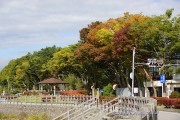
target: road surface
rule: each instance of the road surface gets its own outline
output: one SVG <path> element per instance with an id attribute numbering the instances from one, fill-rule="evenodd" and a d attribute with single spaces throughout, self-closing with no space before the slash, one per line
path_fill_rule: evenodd
<path id="1" fill-rule="evenodd" d="M 173 112 L 159 111 L 158 114 L 158 120 L 180 120 L 180 113 L 174 112 Z"/>

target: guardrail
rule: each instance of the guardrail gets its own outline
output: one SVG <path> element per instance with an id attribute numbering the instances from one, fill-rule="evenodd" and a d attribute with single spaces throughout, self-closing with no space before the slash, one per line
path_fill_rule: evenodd
<path id="1" fill-rule="evenodd" d="M 149 119 L 150 116 L 153 119 L 151 120 L 156 120 L 157 118 L 157 112 L 156 107 L 157 103 L 156 100 L 152 99 L 153 98 L 136 97 L 126 97 L 120 96 L 108 102 L 101 106 L 101 110 L 98 117 L 99 118 L 103 119 L 103 117 L 113 116 L 117 115 L 121 117 L 122 118 L 129 118 L 133 120 L 140 120 L 146 117 Z"/>
<path id="2" fill-rule="evenodd" d="M 102 104 L 99 104 L 99 99 L 95 97 L 89 96 L 76 96 L 74 95 L 70 96 L 66 95 L 50 96 L 44 96 L 33 95 L 29 96 L 1 96 L 0 99 L 0 103 L 11 104 L 24 105 L 32 105 L 30 104 L 37 105 L 35 104 L 42 105 L 52 105 L 69 106 L 73 106 L 73 108 L 69 108 L 69 110 L 63 114 L 59 113 L 60 115 L 52 120 L 78 120 L 82 119 L 87 120 L 85 119 L 94 120 L 101 120 L 109 117 L 110 116 L 119 116 L 122 118 L 128 118 L 134 120 L 140 120 L 146 118 L 148 119 L 151 118 L 151 120 L 157 120 L 157 108 L 156 110 L 157 102 L 153 98 L 135 97 L 127 97 L 119 96 L 113 99 L 114 100 L 109 100 L 101 101 Z"/>
<path id="3" fill-rule="evenodd" d="M 96 106 L 98 102 L 98 99 L 96 97 L 92 97 L 92 98 L 85 102 L 80 104 L 78 107 L 75 107 L 71 109 L 57 117 L 52 120 L 73 120 L 80 116 L 81 116 L 82 112 L 83 114 L 85 110 L 88 110 L 92 108 L 92 106 Z"/>
<path id="4" fill-rule="evenodd" d="M 0 96 L 0 101 L 1 103 L 12 104 L 25 104 L 29 105 L 30 104 L 36 104 L 47 105 L 51 104 L 62 105 L 68 105 L 68 106 L 70 105 L 77 106 L 82 103 L 88 101 L 86 100 L 92 99 L 92 96 L 86 95 L 59 95 L 55 96 L 49 95 L 43 96 L 45 95 L 22 95 L 20 96 Z"/>

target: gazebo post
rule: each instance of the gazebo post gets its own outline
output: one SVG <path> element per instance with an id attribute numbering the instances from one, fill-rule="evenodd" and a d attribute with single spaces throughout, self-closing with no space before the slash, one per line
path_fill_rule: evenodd
<path id="1" fill-rule="evenodd" d="M 41 84 L 39 84 L 39 90 L 41 90 Z"/>
<path id="2" fill-rule="evenodd" d="M 54 87 L 54 97 L 56 94 L 56 88 L 55 83 L 53 87 Z"/>
<path id="3" fill-rule="evenodd" d="M 43 85 L 41 84 L 39 84 L 39 90 L 43 90 Z"/>

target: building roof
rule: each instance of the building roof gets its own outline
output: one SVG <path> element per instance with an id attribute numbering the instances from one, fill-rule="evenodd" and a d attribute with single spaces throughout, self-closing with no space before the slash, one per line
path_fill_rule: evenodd
<path id="1" fill-rule="evenodd" d="M 41 84 L 68 84 L 68 82 L 63 81 L 59 79 L 52 78 L 46 79 L 38 83 Z"/>

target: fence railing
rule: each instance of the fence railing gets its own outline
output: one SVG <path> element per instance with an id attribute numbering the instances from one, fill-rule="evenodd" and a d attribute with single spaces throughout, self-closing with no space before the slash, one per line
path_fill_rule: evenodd
<path id="1" fill-rule="evenodd" d="M 98 117 L 102 119 L 103 116 L 107 116 L 111 114 L 125 116 L 131 117 L 129 118 L 134 119 L 141 119 L 147 116 L 149 116 L 150 113 L 151 115 L 155 119 L 154 113 L 155 114 L 157 114 L 156 107 L 157 104 L 155 100 L 151 98 L 137 97 L 126 97 L 120 96 L 108 102 L 101 106 L 101 110 Z"/>
<path id="2" fill-rule="evenodd" d="M 75 107 L 71 109 L 63 114 L 62 114 L 59 116 L 53 119 L 54 120 L 73 120 L 79 117 L 80 115 L 81 117 L 81 114 L 90 109 L 93 107 L 94 107 L 99 104 L 96 103 L 98 103 L 98 99 L 95 97 L 92 98 L 85 102 L 80 104 L 78 107 Z"/>
<path id="3" fill-rule="evenodd" d="M 131 118 L 132 119 L 142 119 L 142 118 L 151 116 L 154 120 L 156 120 L 157 115 L 156 106 L 157 104 L 155 100 L 151 98 L 137 97 L 127 97 L 119 96 L 115 98 L 112 100 L 107 100 L 101 101 L 101 104 L 99 104 L 99 100 L 95 97 L 89 96 L 65 95 L 50 96 L 36 95 L 24 95 L 20 96 L 1 96 L 0 99 L 0 103 L 11 104 L 18 104 L 16 105 L 22 104 L 29 105 L 33 104 L 34 105 L 38 104 L 39 105 L 49 105 L 74 106 L 72 109 L 72 107 L 66 112 L 53 119 L 54 120 L 60 120 L 58 119 L 65 120 L 86 119 L 89 114 L 91 114 L 91 116 L 87 119 L 95 119 L 99 120 L 103 119 L 103 117 L 111 115 L 116 115 L 127 116 Z"/>
<path id="4" fill-rule="evenodd" d="M 64 105 L 70 105 L 77 106 L 84 102 L 86 102 L 88 100 L 92 99 L 92 96 L 86 95 L 59 95 L 55 96 L 49 95 L 23 95 L 19 96 L 0 96 L 0 101 L 1 103 L 12 104 L 29 104 L 27 105 L 32 104 L 49 105 L 49 104 Z"/>

